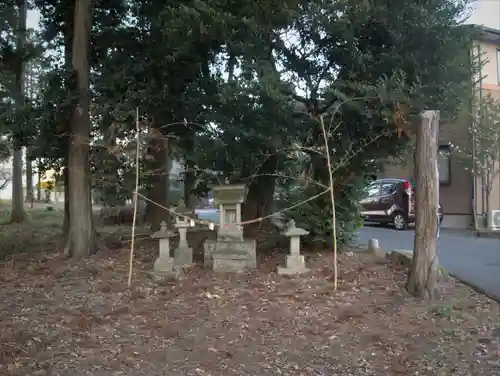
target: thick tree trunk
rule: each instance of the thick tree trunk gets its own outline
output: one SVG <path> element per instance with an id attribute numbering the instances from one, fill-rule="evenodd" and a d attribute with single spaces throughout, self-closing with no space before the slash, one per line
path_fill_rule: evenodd
<path id="1" fill-rule="evenodd" d="M 41 168 L 41 164 L 39 164 L 37 170 L 37 192 L 36 190 L 37 196 L 37 201 L 40 202 L 41 200 L 42 193 L 41 190 L 41 180 L 42 174 L 43 172 Z"/>
<path id="2" fill-rule="evenodd" d="M 14 133 L 13 142 L 12 182 L 12 203 L 11 222 L 23 222 L 26 218 L 24 207 L 22 174 L 23 176 L 23 161 L 22 144 L 20 138 Z M 25 66 L 24 57 L 26 37 L 26 28 L 27 6 L 26 0 L 18 0 L 19 14 L 19 25 L 17 37 L 17 49 L 18 65 L 16 73 L 17 99 L 16 97 L 16 116 L 19 127 L 22 122 L 22 109 L 24 105 L 24 80 Z"/>
<path id="3" fill-rule="evenodd" d="M 196 205 L 196 197 L 193 193 L 195 186 L 196 179 L 195 170 L 195 165 L 194 161 L 190 157 L 194 151 L 194 147 L 192 139 L 193 135 L 191 133 L 189 136 L 189 140 L 186 144 L 186 153 L 184 169 L 185 169 L 184 178 L 184 194 L 183 194 L 185 205 L 188 208 L 194 209 Z"/>
<path id="4" fill-rule="evenodd" d="M 26 198 L 26 202 L 31 203 L 33 203 L 34 199 L 33 177 L 33 171 L 30 148 L 26 148 Z"/>
<path id="5" fill-rule="evenodd" d="M 69 174 L 68 170 L 69 166 L 69 143 L 70 145 L 68 134 L 71 133 L 71 122 L 69 118 L 62 126 L 61 132 L 64 148 L 64 168 L 63 172 L 64 184 L 64 211 L 63 234 L 69 252 L 70 216 L 70 189 Z M 67 91 L 71 92 L 74 88 L 70 79 L 70 72 L 72 72 L 73 46 L 74 23 L 75 11 L 75 0 L 69 0 L 64 12 L 64 27 L 63 31 L 64 37 L 64 54 L 66 74 L 67 74 L 65 83 Z"/>
<path id="6" fill-rule="evenodd" d="M 437 293 L 438 271 L 437 242 L 438 220 L 437 216 L 438 202 L 438 183 L 437 164 L 438 142 L 439 111 L 426 111 L 421 116 L 421 123 L 417 132 L 416 155 L 417 160 L 416 167 L 417 171 L 416 188 L 416 208 L 415 243 L 413 261 L 407 284 L 408 291 L 415 296 L 420 297 L 434 298 Z"/>
<path id="7" fill-rule="evenodd" d="M 14 149 L 13 155 L 12 178 L 12 204 L 11 221 L 16 223 L 23 222 L 26 218 L 24 207 L 23 192 L 22 176 L 23 170 L 23 158 L 22 147 L 18 146 Z M 19 145 L 19 141 L 13 141 L 18 145 Z"/>
<path id="8" fill-rule="evenodd" d="M 63 173 L 64 195 L 64 212 L 63 231 L 63 235 L 66 242 L 69 236 L 70 224 L 70 204 L 69 177 L 68 168 L 64 168 Z M 65 164 L 67 167 L 67 162 Z"/>
<path id="9" fill-rule="evenodd" d="M 153 167 L 154 173 L 151 180 L 152 185 L 149 193 L 149 197 L 154 203 L 148 203 L 148 217 L 151 224 L 151 231 L 159 231 L 161 222 L 165 221 L 170 228 L 171 223 L 171 217 L 168 211 L 161 207 L 169 207 L 168 200 L 168 195 L 170 186 L 169 181 L 169 174 L 171 166 L 171 159 L 169 151 L 169 142 L 161 134 L 158 130 L 155 130 L 159 135 L 151 140 L 149 148 L 149 153 L 153 160 Z"/>
<path id="10" fill-rule="evenodd" d="M 69 191 L 69 207 L 71 215 L 69 241 L 68 245 L 70 255 L 74 257 L 82 257 L 94 253 L 96 246 L 93 222 L 89 177 L 89 151 L 90 129 L 89 106 L 90 102 L 89 83 L 89 60 L 92 0 L 76 0 L 75 7 L 73 49 L 73 68 L 77 76 L 78 102 L 72 118 L 68 160 L 69 168 L 69 183 L 71 187 Z"/>
<path id="11" fill-rule="evenodd" d="M 271 175 L 276 173 L 277 162 L 276 157 L 272 156 L 266 160 L 260 168 L 257 173 L 259 175 L 252 179 L 248 186 L 248 192 L 243 209 L 243 221 L 252 220 L 256 218 L 263 218 L 271 214 L 272 214 L 273 204 L 273 198 L 275 190 L 275 177 Z M 256 230 L 264 226 L 268 226 L 271 222 L 269 218 L 259 222 L 245 226 L 245 234 L 249 236 Z"/>
<path id="12" fill-rule="evenodd" d="M 185 170 L 184 187 L 184 192 L 183 196 L 186 208 L 194 209 L 196 205 L 196 196 L 192 194 L 194 188 L 195 178 L 194 170 L 191 165 L 187 164 L 185 166 L 186 172 Z"/>

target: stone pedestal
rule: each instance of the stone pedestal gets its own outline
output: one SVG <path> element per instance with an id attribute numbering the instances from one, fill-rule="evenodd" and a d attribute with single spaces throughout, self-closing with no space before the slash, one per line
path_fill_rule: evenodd
<path id="1" fill-rule="evenodd" d="M 220 205 L 220 224 L 217 235 L 217 242 L 205 242 L 205 266 L 211 266 L 215 272 L 242 272 L 248 269 L 256 269 L 256 244 L 255 240 L 244 240 L 243 235 L 243 229 L 241 225 L 241 205 L 244 201 L 246 193 L 246 189 L 245 185 L 237 184 L 235 185 L 225 185 L 214 188 L 214 201 Z"/>
<path id="2" fill-rule="evenodd" d="M 205 240 L 204 245 L 204 267 L 209 268 L 213 267 L 213 252 L 215 251 L 216 247 L 217 241 L 211 240 Z"/>
<path id="3" fill-rule="evenodd" d="M 290 255 L 287 254 L 285 267 L 278 267 L 277 271 L 279 275 L 290 275 L 306 273 L 308 270 L 305 265 L 305 261 L 304 256 L 300 254 L 300 236 L 308 235 L 310 233 L 303 229 L 295 227 L 295 223 L 293 220 L 288 223 L 286 231 L 282 234 L 290 238 Z"/>
<path id="4" fill-rule="evenodd" d="M 162 222 L 160 230 L 153 234 L 152 237 L 159 240 L 159 255 L 155 261 L 153 268 L 153 274 L 159 277 L 175 277 L 174 268 L 174 259 L 170 255 L 170 238 L 174 236 L 174 235 L 171 231 L 167 230 L 165 222 Z"/>
<path id="5" fill-rule="evenodd" d="M 257 267 L 256 258 L 256 244 L 255 240 L 228 240 L 226 237 L 226 240 L 218 240 L 215 245 L 215 247 L 212 251 L 212 261 L 213 259 L 212 267 L 215 272 L 243 272 L 248 269 L 254 269 Z"/>
<path id="6" fill-rule="evenodd" d="M 155 261 L 154 263 L 153 270 L 155 274 L 169 276 L 174 276 L 174 259 L 171 257 L 158 257 Z"/>
<path id="7" fill-rule="evenodd" d="M 302 274 L 308 272 L 308 270 L 305 266 L 305 260 L 303 255 L 286 255 L 285 267 L 278 267 L 278 275 L 287 275 Z"/>
<path id="8" fill-rule="evenodd" d="M 180 225 L 176 224 L 175 226 L 179 232 L 179 243 L 178 247 L 174 251 L 174 260 L 176 266 L 183 267 L 192 265 L 193 261 L 193 249 L 188 245 L 187 240 L 187 231 L 188 227 L 182 227 L 185 225 Z"/>
<path id="9" fill-rule="evenodd" d="M 174 251 L 174 261 L 176 267 L 182 267 L 191 266 L 193 262 L 193 249 L 188 246 L 187 239 L 187 229 L 194 226 L 195 214 L 193 210 L 185 207 L 183 200 L 182 199 L 179 205 L 175 210 L 176 220 L 175 226 L 179 233 L 179 243 L 178 247 Z"/>

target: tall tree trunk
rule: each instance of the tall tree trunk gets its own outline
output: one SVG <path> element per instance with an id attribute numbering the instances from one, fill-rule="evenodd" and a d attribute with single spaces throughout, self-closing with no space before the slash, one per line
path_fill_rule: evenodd
<path id="1" fill-rule="evenodd" d="M 438 142 L 439 111 L 426 111 L 421 116 L 421 123 L 417 132 L 416 154 L 417 160 L 416 166 L 417 170 L 416 193 L 416 215 L 414 251 L 412 267 L 408 277 L 407 288 L 410 293 L 418 297 L 434 298 L 437 292 L 438 272 L 437 242 L 438 220 L 437 216 L 438 202 L 438 183 L 437 164 Z"/>
<path id="2" fill-rule="evenodd" d="M 89 178 L 89 153 L 90 129 L 89 106 L 90 102 L 89 81 L 89 57 L 91 24 L 92 0 L 76 0 L 75 7 L 73 45 L 73 68 L 76 74 L 78 101 L 72 118 L 68 160 L 69 168 L 69 182 L 71 187 L 69 200 L 69 207 L 71 215 L 69 242 L 69 252 L 72 257 L 82 257 L 93 253 L 96 249 L 96 241 L 94 232 Z"/>
<path id="3" fill-rule="evenodd" d="M 194 150 L 194 142 L 193 140 L 194 136 L 193 132 L 190 131 L 185 144 L 184 182 L 184 189 L 183 196 L 186 208 L 194 209 L 196 205 L 196 197 L 193 193 L 195 186 L 196 179 L 195 170 L 195 163 L 192 157 Z"/>
<path id="4" fill-rule="evenodd" d="M 485 194 L 485 227 L 488 228 L 491 226 L 489 212 L 490 214 L 490 201 L 492 186 L 492 180 L 491 171 L 487 171 L 486 175 Z M 494 168 L 493 165 L 492 168 Z"/>
<path id="5" fill-rule="evenodd" d="M 31 203 L 33 203 L 34 199 L 33 177 L 33 170 L 31 156 L 31 150 L 28 146 L 28 148 L 26 148 L 26 202 Z"/>
<path id="6" fill-rule="evenodd" d="M 258 218 L 263 218 L 271 214 L 272 214 L 273 204 L 273 198 L 275 190 L 275 177 L 271 175 L 276 173 L 277 159 L 275 155 L 273 155 L 266 160 L 261 166 L 256 174 L 260 175 L 252 179 L 248 186 L 248 192 L 243 209 L 243 221 L 252 220 Z M 269 217 L 261 222 L 258 222 L 250 225 L 244 226 L 246 236 L 252 236 L 255 231 L 263 226 L 269 226 L 270 222 Z"/>
<path id="7" fill-rule="evenodd" d="M 20 141 L 14 136 L 14 145 L 12 173 L 12 203 L 11 222 L 18 223 L 23 222 L 26 218 L 24 207 L 22 174 L 23 172 L 23 157 L 22 148 L 20 145 Z"/>
<path id="8" fill-rule="evenodd" d="M 41 182 L 42 174 L 41 163 L 39 163 L 37 169 L 37 201 L 40 202 L 41 200 L 42 193 L 41 190 Z"/>
<path id="9" fill-rule="evenodd" d="M 69 175 L 68 168 L 64 168 L 63 172 L 64 196 L 64 212 L 63 231 L 63 235 L 66 241 L 68 240 L 70 227 L 70 202 L 69 179 Z M 67 157 L 65 164 L 67 167 Z"/>
<path id="10" fill-rule="evenodd" d="M 168 195 L 170 186 L 169 181 L 169 174 L 171 166 L 170 145 L 169 141 L 161 135 L 160 130 L 154 129 L 154 135 L 149 146 L 149 153 L 153 158 L 153 168 L 154 172 L 152 179 L 149 198 L 160 206 L 153 203 L 148 203 L 148 215 L 151 225 L 151 231 L 159 231 L 161 222 L 165 221 L 170 228 L 171 222 L 171 217 L 168 211 L 161 207 L 169 207 L 168 202 Z"/>
<path id="11" fill-rule="evenodd" d="M 24 105 L 24 76 L 25 64 L 24 60 L 26 36 L 26 28 L 27 4 L 26 0 L 18 0 L 19 14 L 17 36 L 17 49 L 18 65 L 16 73 L 17 99 L 16 97 L 16 111 L 17 125 L 21 127 L 22 117 L 22 109 Z M 23 176 L 23 162 L 22 143 L 19 136 L 14 133 L 13 142 L 12 183 L 12 203 L 11 222 L 23 222 L 26 217 L 24 207 L 22 174 Z"/>
<path id="12" fill-rule="evenodd" d="M 75 8 L 75 0 L 67 0 L 67 5 L 64 10 L 64 27 L 63 31 L 64 37 L 64 53 L 66 76 L 65 84 L 67 92 L 73 92 L 74 88 L 71 79 L 72 75 L 73 41 L 74 28 Z M 68 134 L 71 134 L 71 119 L 68 118 L 62 125 L 61 133 L 62 135 L 64 159 L 64 168 L 63 172 L 64 180 L 64 210 L 63 233 L 64 238 L 67 245 L 67 251 L 69 251 L 70 218 L 70 202 L 69 161 L 69 143 L 70 145 Z"/>

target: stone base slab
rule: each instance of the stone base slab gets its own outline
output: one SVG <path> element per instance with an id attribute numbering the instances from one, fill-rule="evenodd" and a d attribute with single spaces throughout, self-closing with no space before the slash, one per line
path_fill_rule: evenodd
<path id="1" fill-rule="evenodd" d="M 154 271 L 160 273 L 168 273 L 172 271 L 173 271 L 174 263 L 174 259 L 171 257 L 166 257 L 162 258 L 158 257 L 155 261 L 153 268 Z"/>
<path id="2" fill-rule="evenodd" d="M 213 272 L 222 272 L 239 273 L 244 272 L 247 268 L 247 254 L 223 254 L 213 253 Z"/>
<path id="3" fill-rule="evenodd" d="M 306 268 L 304 256 L 300 255 L 286 255 L 286 267 L 278 267 L 278 275 L 291 275 L 307 273 L 310 270 Z"/>
<path id="4" fill-rule="evenodd" d="M 174 267 L 174 260 L 171 256 L 167 258 L 157 258 L 154 264 L 153 269 L 152 276 L 156 279 L 172 278 L 176 278 L 178 273 Z"/>
<path id="5" fill-rule="evenodd" d="M 255 240 L 244 240 L 242 241 L 216 241 L 214 250 L 212 249 L 213 270 L 217 272 L 242 272 L 248 269 L 254 269 L 257 267 L 256 256 L 256 244 Z M 204 250 L 207 251 L 207 245 Z"/>
<path id="6" fill-rule="evenodd" d="M 176 267 L 182 267 L 191 266 L 193 263 L 193 249 L 189 247 L 183 247 L 179 248 L 174 249 L 174 263 Z"/>
<path id="7" fill-rule="evenodd" d="M 213 240 L 205 240 L 204 245 L 204 267 L 207 268 L 211 268 L 213 264 L 213 260 L 212 255 L 216 248 L 216 244 L 217 242 Z"/>

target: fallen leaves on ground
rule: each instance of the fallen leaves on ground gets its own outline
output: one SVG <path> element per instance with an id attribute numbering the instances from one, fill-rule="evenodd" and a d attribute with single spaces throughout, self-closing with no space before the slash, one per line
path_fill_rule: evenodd
<path id="1" fill-rule="evenodd" d="M 500 306 L 451 279 L 441 282 L 442 299 L 434 302 L 412 299 L 403 289 L 407 272 L 400 267 L 376 260 L 373 256 L 356 252 L 340 256 L 339 290 L 334 292 L 331 280 L 331 256 L 318 254 L 308 257 L 309 274 L 294 278 L 280 277 L 272 270 L 284 260 L 282 255 L 261 260 L 258 272 L 241 275 L 215 275 L 210 271 L 197 266 L 187 270 L 180 280 L 155 282 L 149 275 L 154 257 L 153 250 L 137 250 L 132 290 L 126 287 L 128 250 L 108 251 L 78 262 L 65 260 L 61 255 L 39 256 L 28 255 L 0 265 L 2 289 L 0 293 L 0 374 L 13 375 L 213 375 L 358 375 L 500 375 Z"/>

